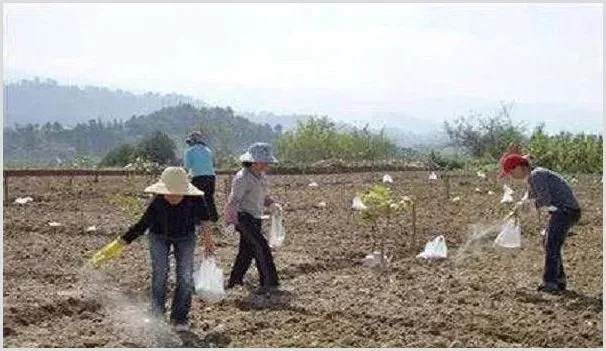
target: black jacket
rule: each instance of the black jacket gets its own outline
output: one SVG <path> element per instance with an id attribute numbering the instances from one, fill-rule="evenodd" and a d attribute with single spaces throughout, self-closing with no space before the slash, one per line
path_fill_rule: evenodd
<path id="1" fill-rule="evenodd" d="M 130 243 L 145 233 L 148 228 L 151 233 L 163 234 L 169 237 L 181 237 L 190 234 L 200 222 L 209 220 L 209 211 L 206 203 L 202 197 L 197 197 L 185 196 L 179 204 L 175 205 L 170 204 L 160 195 L 156 195 L 149 204 L 145 212 L 138 222 L 129 228 L 127 232 L 121 238 L 128 243 Z"/>

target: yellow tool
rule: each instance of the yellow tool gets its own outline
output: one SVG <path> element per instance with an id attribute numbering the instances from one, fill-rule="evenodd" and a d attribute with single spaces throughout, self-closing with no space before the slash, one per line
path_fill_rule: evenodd
<path id="1" fill-rule="evenodd" d="M 94 268 L 98 268 L 102 262 L 106 261 L 106 260 L 111 258 L 117 256 L 124 250 L 125 246 L 120 239 L 116 239 L 95 253 L 93 257 L 88 261 Z"/>

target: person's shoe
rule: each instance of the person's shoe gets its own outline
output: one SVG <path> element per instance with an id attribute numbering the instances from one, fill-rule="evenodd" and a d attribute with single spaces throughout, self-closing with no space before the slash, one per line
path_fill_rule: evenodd
<path id="1" fill-rule="evenodd" d="M 256 295 L 268 295 L 271 293 L 271 289 L 269 287 L 261 286 L 259 287 L 252 292 Z"/>
<path id="2" fill-rule="evenodd" d="M 229 281 L 224 284 L 224 289 L 227 290 L 233 289 L 236 285 L 244 286 L 243 282 L 238 282 L 236 283 L 230 282 Z"/>
<path id="3" fill-rule="evenodd" d="M 548 293 L 555 294 L 562 292 L 564 290 L 559 284 L 553 283 L 545 283 L 538 286 L 537 291 L 542 292 Z"/>

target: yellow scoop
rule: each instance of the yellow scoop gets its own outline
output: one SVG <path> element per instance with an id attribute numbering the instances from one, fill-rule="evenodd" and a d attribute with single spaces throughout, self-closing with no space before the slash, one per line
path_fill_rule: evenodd
<path id="1" fill-rule="evenodd" d="M 107 260 L 111 258 L 119 255 L 124 249 L 125 245 L 121 243 L 120 239 L 116 239 L 101 249 L 93 255 L 89 262 L 94 268 L 99 268 L 100 264 Z"/>

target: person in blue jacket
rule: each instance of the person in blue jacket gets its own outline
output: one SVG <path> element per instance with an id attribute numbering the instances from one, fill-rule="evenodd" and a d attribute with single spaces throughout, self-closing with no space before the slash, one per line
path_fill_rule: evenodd
<path id="1" fill-rule="evenodd" d="M 201 133 L 196 131 L 190 134 L 186 141 L 188 147 L 184 152 L 183 163 L 185 168 L 192 177 L 191 183 L 204 193 L 204 199 L 208 207 L 211 221 L 216 225 L 218 221 L 218 214 L 214 199 L 216 177 L 214 165 L 214 157 L 213 152 L 207 144 L 203 141 L 203 137 Z"/>

